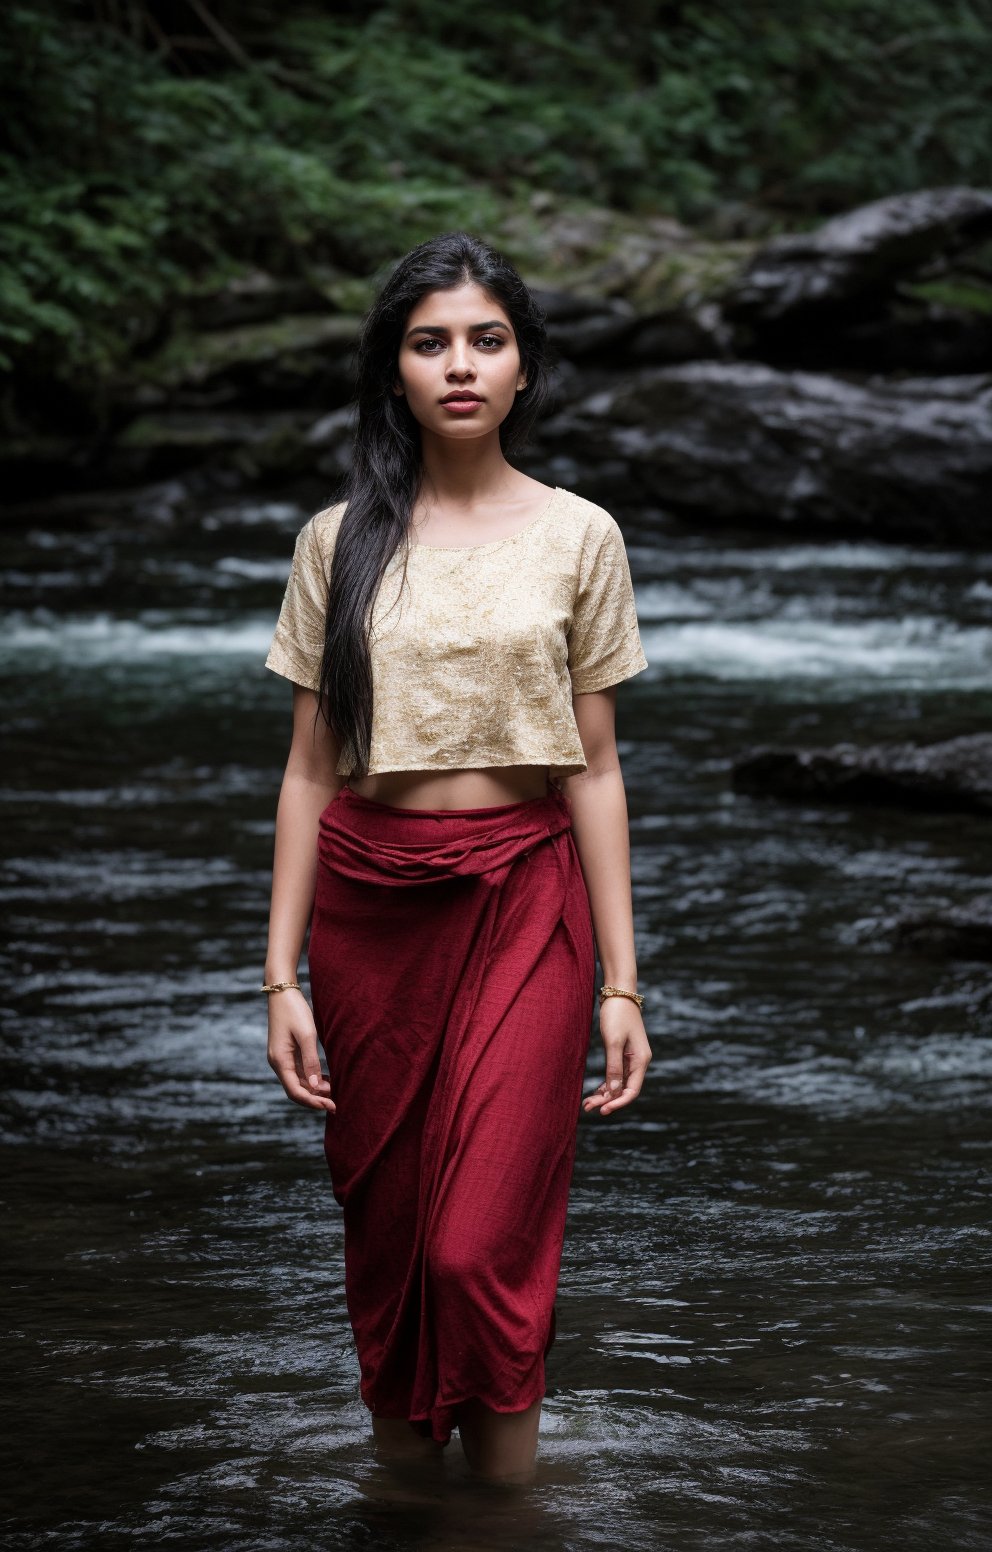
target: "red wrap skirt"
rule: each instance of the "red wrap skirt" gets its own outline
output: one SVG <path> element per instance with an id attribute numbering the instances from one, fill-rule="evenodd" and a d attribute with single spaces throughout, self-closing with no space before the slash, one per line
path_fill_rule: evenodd
<path id="1" fill-rule="evenodd" d="M 460 1402 L 476 1397 L 498 1412 L 522 1411 L 545 1394 L 545 1358 L 556 1336 L 555 1303 L 595 995 L 595 950 L 589 900 L 571 828 L 570 801 L 553 786 L 544 798 L 459 810 L 414 809 L 382 804 L 344 787 L 320 815 L 317 879 L 308 953 L 313 1009 L 337 1109 L 325 1119 L 325 1150 L 334 1196 L 343 1209 L 345 1294 L 360 1366 L 362 1399 L 374 1416 L 406 1420 L 441 1444 L 449 1442 Z"/>

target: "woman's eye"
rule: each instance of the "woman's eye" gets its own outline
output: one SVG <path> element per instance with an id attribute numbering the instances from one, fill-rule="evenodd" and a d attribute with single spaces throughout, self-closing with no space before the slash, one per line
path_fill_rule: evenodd
<path id="1" fill-rule="evenodd" d="M 438 339 L 426 339 L 421 341 L 415 346 L 415 350 L 421 353 L 437 353 L 433 351 L 425 351 L 424 346 L 435 345 L 443 347 L 444 342 Z M 499 336 L 489 335 L 480 337 L 478 343 L 482 343 L 489 342 L 497 347 L 502 345 L 503 341 Z"/>

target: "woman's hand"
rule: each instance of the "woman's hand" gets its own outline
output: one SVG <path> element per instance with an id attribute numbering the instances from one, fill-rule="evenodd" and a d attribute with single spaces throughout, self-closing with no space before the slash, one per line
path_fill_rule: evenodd
<path id="1" fill-rule="evenodd" d="M 600 1009 L 600 1030 L 606 1054 L 606 1080 L 583 1100 L 583 1109 L 587 1112 L 597 1108 L 602 1115 L 628 1104 L 640 1093 L 645 1073 L 652 1057 L 640 1009 L 632 999 L 615 996 L 604 999 Z"/>
<path id="2" fill-rule="evenodd" d="M 291 1100 L 305 1107 L 335 1113 L 336 1106 L 330 1096 L 330 1083 L 322 1071 L 318 1054 L 318 1039 L 312 1011 L 301 990 L 289 989 L 269 995 L 268 1061 Z"/>

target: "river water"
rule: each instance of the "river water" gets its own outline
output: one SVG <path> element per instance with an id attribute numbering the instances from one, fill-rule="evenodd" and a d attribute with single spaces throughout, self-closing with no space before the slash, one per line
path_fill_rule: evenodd
<path id="1" fill-rule="evenodd" d="M 992 877 L 992 828 L 984 817 L 743 797 L 731 792 L 730 760 L 756 743 L 933 738 L 988 728 L 992 706 L 992 556 L 855 541 L 693 531 L 659 514 L 615 512 L 625 528 L 650 668 L 618 691 L 618 735 L 629 800 L 640 975 L 654 1060 L 642 1099 L 614 1117 L 578 1116 L 579 1139 L 536 1481 L 524 1491 L 471 1481 L 455 1435 L 440 1470 L 401 1479 L 374 1460 L 343 1297 L 341 1226 L 321 1151 L 322 1118 L 289 1104 L 266 1064 L 263 970 L 275 804 L 290 731 L 290 686 L 263 668 L 297 529 L 321 500 L 215 500 L 181 511 L 115 503 L 66 528 L 38 521 L 7 542 L 2 657 L 7 759 L 2 792 L 5 907 L 3 1120 L 6 1393 L 14 1429 L 7 1449 L 5 1547 L 124 1549 L 501 1548 L 988 1552 L 992 1523 L 979 1489 L 988 1462 L 992 981 L 987 963 L 922 958 L 891 946 L 885 926 L 901 910 L 967 903 Z M 593 1036 L 587 1087 L 599 1081 L 601 1048 Z"/>

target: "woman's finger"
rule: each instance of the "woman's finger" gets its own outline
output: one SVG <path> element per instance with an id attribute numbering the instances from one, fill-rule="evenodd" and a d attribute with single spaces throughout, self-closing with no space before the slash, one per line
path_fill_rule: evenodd
<path id="1" fill-rule="evenodd" d="M 625 1045 L 622 1041 L 618 1043 L 610 1042 L 606 1048 L 606 1065 L 605 1082 L 607 1090 L 611 1092 L 618 1092 L 623 1088 L 625 1079 L 625 1064 L 624 1059 Z"/>
<path id="2" fill-rule="evenodd" d="M 630 1103 L 640 1092 L 651 1057 L 649 1052 L 646 1056 L 631 1056 L 629 1060 L 629 1070 L 623 1087 L 619 1093 L 609 1095 L 601 1108 L 601 1114 Z"/>
<path id="3" fill-rule="evenodd" d="M 613 1113 L 612 1111 L 628 1104 L 637 1096 L 641 1088 L 641 1083 L 633 1081 L 633 1074 L 632 1079 L 619 1093 L 609 1095 L 600 1109 L 599 1114 Z"/>
<path id="4" fill-rule="evenodd" d="M 322 1110 L 332 1114 L 336 1109 L 336 1105 L 329 1095 L 325 1096 L 314 1093 L 302 1081 L 295 1072 L 281 1078 L 288 1096 L 297 1103 L 307 1108 Z"/>
<path id="5" fill-rule="evenodd" d="M 583 1106 L 587 1111 L 602 1107 L 611 1098 L 611 1092 L 605 1082 L 599 1085 L 597 1089 L 586 1096 L 583 1102 Z"/>
<path id="6" fill-rule="evenodd" d="M 329 1086 L 326 1094 L 314 1092 L 308 1083 L 304 1083 L 299 1055 L 292 1057 L 280 1052 L 270 1056 L 269 1063 L 290 1099 L 304 1107 L 333 1112 L 336 1107 L 329 1093 Z"/>
<path id="7" fill-rule="evenodd" d="M 315 1034 L 294 1031 L 293 1035 L 296 1045 L 296 1065 L 298 1074 L 305 1088 L 311 1092 L 330 1097 L 330 1083 L 323 1073 L 318 1054 L 317 1040 Z"/>
<path id="8" fill-rule="evenodd" d="M 610 1096 L 619 1094 L 625 1086 L 629 1064 L 627 1053 L 627 1043 L 625 1039 L 605 1038 L 604 1042 L 606 1058 L 606 1072 L 604 1082 L 592 1097 L 599 1099 L 600 1104 Z"/>
<path id="9" fill-rule="evenodd" d="M 640 1093 L 645 1075 L 651 1059 L 651 1052 L 641 1056 L 624 1053 L 624 1075 L 619 1088 L 612 1087 L 608 1069 L 607 1079 L 592 1093 L 585 1097 L 583 1107 L 587 1112 L 597 1109 L 603 1114 L 630 1103 Z"/>

